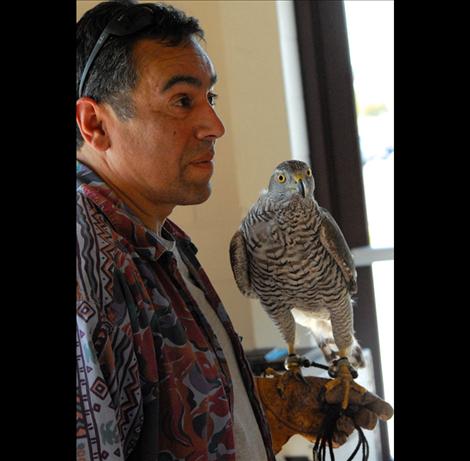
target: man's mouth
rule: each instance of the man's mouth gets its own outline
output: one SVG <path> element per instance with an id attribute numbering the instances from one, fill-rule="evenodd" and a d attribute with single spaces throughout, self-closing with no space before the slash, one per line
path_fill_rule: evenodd
<path id="1" fill-rule="evenodd" d="M 195 167 L 203 169 L 212 170 L 214 167 L 214 156 L 215 155 L 211 154 L 199 158 L 192 161 L 190 164 Z"/>
<path id="2" fill-rule="evenodd" d="M 199 168 L 208 169 L 212 169 L 214 165 L 212 160 L 208 160 L 210 161 L 203 161 L 193 162 L 192 165 Z"/>

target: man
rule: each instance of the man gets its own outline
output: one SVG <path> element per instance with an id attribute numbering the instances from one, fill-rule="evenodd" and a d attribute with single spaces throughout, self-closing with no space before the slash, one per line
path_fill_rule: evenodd
<path id="1" fill-rule="evenodd" d="M 187 235 L 167 218 L 176 206 L 198 204 L 209 198 L 216 140 L 224 135 L 224 127 L 214 108 L 216 96 L 213 90 L 217 77 L 213 64 L 201 45 L 204 33 L 196 20 L 169 6 L 148 4 L 134 5 L 121 2 L 104 2 L 86 13 L 77 26 L 77 460 L 274 460 L 271 436 L 249 367 L 238 337 L 219 298 L 196 258 L 196 248 Z"/>
<path id="2" fill-rule="evenodd" d="M 77 443 L 79 459 L 208 459 L 235 459 L 235 446 L 242 460 L 244 450 L 251 450 L 244 459 L 273 459 L 269 434 L 253 389 L 254 385 L 238 339 L 217 295 L 195 258 L 195 248 L 185 234 L 167 219 L 175 206 L 203 203 L 209 196 L 216 140 L 224 134 L 224 126 L 214 111 L 216 71 L 199 42 L 203 35 L 197 21 L 169 7 L 149 5 L 131 6 L 110 2 L 101 4 L 83 17 L 77 27 L 78 91 L 87 61 L 100 35 L 112 19 L 124 15 L 121 22 L 144 23 L 143 30 L 123 37 L 109 36 L 89 68 L 77 102 L 78 146 L 78 325 L 79 347 L 78 406 L 80 414 Z"/>

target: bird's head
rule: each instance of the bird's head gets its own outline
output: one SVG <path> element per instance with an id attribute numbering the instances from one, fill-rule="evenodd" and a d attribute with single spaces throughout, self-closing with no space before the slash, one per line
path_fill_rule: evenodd
<path id="1" fill-rule="evenodd" d="M 268 192 L 288 198 L 290 198 L 296 195 L 301 197 L 302 199 L 313 198 L 315 184 L 311 168 L 304 162 L 296 160 L 287 160 L 278 165 L 275 169 L 272 175 L 269 183 Z"/>

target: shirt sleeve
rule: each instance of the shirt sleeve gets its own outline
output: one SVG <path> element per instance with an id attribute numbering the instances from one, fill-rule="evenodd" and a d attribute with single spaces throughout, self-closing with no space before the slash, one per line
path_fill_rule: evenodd
<path id="1" fill-rule="evenodd" d="M 77 368 L 76 389 L 77 419 L 76 423 L 77 461 L 124 461 L 136 444 L 142 423 L 142 401 L 138 369 L 130 332 L 126 322 L 113 322 L 102 312 L 103 308 L 89 300 L 85 300 L 78 294 L 77 301 Z"/>

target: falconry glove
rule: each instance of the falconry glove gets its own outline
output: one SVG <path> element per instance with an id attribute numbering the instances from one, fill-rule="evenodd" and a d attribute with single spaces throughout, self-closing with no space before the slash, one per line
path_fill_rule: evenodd
<path id="1" fill-rule="evenodd" d="M 271 376 L 259 376 L 255 377 L 256 386 L 271 430 L 274 452 L 278 453 L 284 444 L 295 434 L 299 434 L 314 444 L 322 432 L 326 416 L 330 408 L 340 408 L 342 397 L 342 391 L 339 386 L 326 394 L 323 386 L 332 379 L 308 376 L 300 380 L 293 375 L 289 376 L 287 380 L 281 378 L 282 374 L 275 373 Z M 389 404 L 371 392 L 360 393 L 352 390 L 350 396 L 350 404 L 347 412 L 342 412 L 336 421 L 332 436 L 332 444 L 335 448 L 341 446 L 353 432 L 356 426 L 371 430 L 376 426 L 378 419 L 386 421 L 392 417 L 393 409 Z"/>

